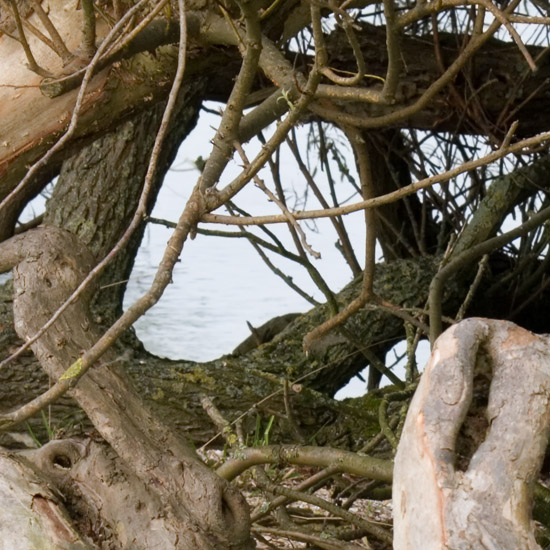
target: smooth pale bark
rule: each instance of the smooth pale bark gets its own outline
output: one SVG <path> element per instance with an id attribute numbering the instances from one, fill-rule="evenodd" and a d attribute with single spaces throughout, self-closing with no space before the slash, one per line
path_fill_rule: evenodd
<path id="1" fill-rule="evenodd" d="M 62 161 L 136 111 L 150 108 L 165 96 L 170 85 L 170 77 L 159 79 L 159 74 L 171 75 L 175 69 L 175 58 L 171 51 L 158 51 L 156 57 L 145 53 L 134 59 L 132 67 L 120 62 L 116 69 L 107 68 L 98 73 L 91 82 L 84 97 L 76 129 L 71 139 L 38 170 L 30 181 L 9 199 L 9 203 L 3 209 L 0 221 L 0 239 L 12 235 L 13 227 L 22 209 L 58 172 Z M 69 126 L 79 87 L 53 98 L 45 96 L 39 88 L 42 78 L 26 68 L 26 59 L 18 42 L 6 35 L 0 35 L 0 57 L 2 64 L 0 75 L 0 117 L 2 124 L 0 131 L 0 201 L 13 191 L 32 165 L 40 159 L 63 135 Z M 75 47 L 80 34 L 73 31 L 80 26 L 80 11 L 74 11 L 74 3 L 54 0 L 50 8 L 52 16 L 58 23 L 60 32 L 70 48 Z M 57 74 L 60 70 L 58 61 L 44 45 L 31 36 L 29 40 L 34 51 L 45 53 L 37 56 L 46 68 Z"/>
<path id="2" fill-rule="evenodd" d="M 175 533 L 163 511 L 163 504 L 153 490 L 137 478 L 133 472 L 103 443 L 89 439 L 67 439 L 62 441 L 53 441 L 38 449 L 12 453 L 0 452 L 0 503 L 2 507 L 0 522 L 0 547 L 5 550 L 91 550 L 101 544 L 112 544 L 116 538 L 118 548 L 131 550 L 163 550 L 177 547 L 178 533 Z M 86 536 L 95 531 L 101 535 L 99 540 Z"/>
<path id="3" fill-rule="evenodd" d="M 12 171 L 18 158 L 30 149 L 37 149 L 34 158 L 26 158 L 27 163 L 46 151 L 69 123 L 78 90 L 60 96 L 52 99 L 43 95 L 39 88 L 43 78 L 28 69 L 25 53 L 19 42 L 5 34 L 0 34 L 0 58 L 2 62 L 2 69 L 0 73 L 0 117 L 2 121 L 2 127 L 0 131 L 0 194 L 5 197 L 11 186 L 13 175 Z M 48 11 L 51 18 L 70 51 L 75 51 L 79 44 L 80 33 L 73 31 L 81 26 L 82 12 L 74 9 L 75 4 L 67 0 L 50 0 L 42 5 Z M 26 37 L 37 63 L 46 70 L 55 75 L 61 75 L 65 70 L 59 57 L 36 37 L 28 31 Z M 84 113 L 100 97 L 107 81 L 108 70 L 95 77 L 83 105 Z M 37 15 L 32 14 L 28 21 L 40 28 Z M 100 35 L 105 33 L 105 28 L 99 23 L 98 28 Z M 17 172 L 22 176 L 26 167 L 20 166 Z"/>
<path id="4" fill-rule="evenodd" d="M 52 99 L 48 98 L 42 94 L 39 87 L 44 77 L 30 71 L 25 53 L 19 42 L 6 34 L 0 34 L 0 59 L 2 59 L 2 71 L 0 71 L 0 116 L 2 120 L 1 139 L 0 147 L 2 163 L 21 153 L 21 149 L 32 147 L 35 140 L 40 139 L 40 133 L 44 136 L 57 132 L 66 126 L 74 103 L 77 91 Z M 58 31 L 66 43 L 69 50 L 74 51 L 79 46 L 80 34 L 73 31 L 81 26 L 82 12 L 74 9 L 74 3 L 66 0 L 49 0 L 42 5 L 48 12 Z M 34 35 L 27 31 L 26 36 L 37 63 L 52 74 L 63 74 L 64 68 L 61 59 Z M 105 82 L 105 73 L 92 84 L 86 105 L 90 104 Z M 29 22 L 40 28 L 39 18 L 34 14 L 29 17 Z M 99 25 L 100 34 L 104 34 L 106 30 Z"/>
<path id="5" fill-rule="evenodd" d="M 0 505 L 2 512 L 0 518 L 0 547 L 5 550 L 92 550 L 93 546 L 87 543 L 79 534 L 72 524 L 72 520 L 64 507 L 62 496 L 51 486 L 47 477 L 34 469 L 30 463 L 22 457 L 0 451 Z"/>
<path id="6" fill-rule="evenodd" d="M 395 530 L 394 545 L 395 550 L 424 550 L 497 548 L 501 550 L 538 549 L 531 518 L 532 486 L 540 469 L 548 441 L 550 413 L 550 345 L 546 337 L 535 335 L 509 322 L 472 318 L 453 326 L 438 339 L 409 410 L 395 461 L 393 493 Z M 472 450 L 460 447 L 457 438 L 479 384 L 483 380 L 490 383 L 486 415 L 486 433 L 478 426 L 478 442 Z"/>

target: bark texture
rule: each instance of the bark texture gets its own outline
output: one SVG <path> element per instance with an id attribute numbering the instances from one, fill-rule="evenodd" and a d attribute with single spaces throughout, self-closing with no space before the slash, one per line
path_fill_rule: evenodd
<path id="1" fill-rule="evenodd" d="M 139 202 L 156 134 L 159 128 L 165 104 L 162 102 L 122 123 L 117 131 L 108 133 L 80 150 L 64 162 L 57 182 L 47 205 L 43 223 L 64 229 L 77 235 L 98 261 L 104 258 L 123 234 L 133 217 Z M 154 183 L 148 199 L 148 212 L 152 210 L 165 174 L 174 160 L 181 143 L 195 126 L 207 83 L 204 78 L 196 78 L 182 86 L 170 132 L 165 140 Z M 123 295 L 146 224 L 143 223 L 124 248 L 113 260 L 97 281 L 101 288 L 94 296 L 92 306 L 93 311 L 102 326 L 108 327 L 121 313 Z"/>
<path id="2" fill-rule="evenodd" d="M 472 318 L 452 327 L 438 339 L 409 410 L 395 461 L 393 493 L 395 521 L 394 547 L 398 550 L 424 548 L 428 550 L 495 548 L 507 550 L 540 548 L 535 539 L 531 513 L 533 484 L 542 464 L 550 430 L 550 350 L 547 338 L 535 335 L 508 322 Z M 486 429 L 477 428 L 478 444 L 471 449 L 462 447 L 458 435 L 469 411 L 474 395 L 482 384 L 490 387 L 485 415 Z"/>
<path id="3" fill-rule="evenodd" d="M 22 341 L 32 338 L 100 259 L 110 251 L 134 216 L 162 112 L 161 104 L 124 125 L 118 134 L 101 138 L 67 162 L 46 212 L 45 225 L 12 238 L 0 245 L 1 271 L 14 267 L 14 327 Z M 248 548 L 250 544 L 248 509 L 244 499 L 203 464 L 188 444 L 154 416 L 138 395 L 121 367 L 117 350 L 113 349 L 103 356 L 99 365 L 86 375 L 72 392 L 72 396 L 116 454 L 116 460 L 124 462 L 133 479 L 151 487 L 157 501 L 162 502 L 163 548 Z M 33 353 L 50 379 L 57 380 L 103 334 L 98 322 L 111 323 L 120 311 L 122 288 L 99 295 L 95 284 L 74 302 L 50 329 L 32 345 Z M 204 89 L 202 80 L 198 79 L 182 88 L 176 119 L 158 167 L 158 177 L 149 197 L 149 209 L 153 205 L 160 183 L 181 141 L 193 127 Z M 96 544 L 134 549 L 136 537 L 120 532 L 116 513 L 101 506 L 102 495 L 89 510 L 76 509 L 77 515 L 94 518 L 87 535 Z M 102 283 L 118 283 L 128 276 L 141 238 L 143 227 L 133 237 L 103 278 Z M 109 479 L 118 468 L 106 454 L 103 458 L 101 479 Z M 92 482 L 82 493 L 89 496 L 94 490 Z M 136 517 L 135 531 L 144 528 Z M 90 306 L 96 299 L 93 316 Z M 110 451 L 103 445 L 103 454 Z"/>
<path id="4" fill-rule="evenodd" d="M 155 418 L 144 404 L 117 363 L 117 353 L 107 352 L 97 366 L 82 378 L 72 394 L 95 427 L 120 457 L 144 483 L 156 487 L 155 491 L 164 504 L 167 528 L 173 535 L 172 549 L 186 549 L 192 546 L 205 550 L 223 547 L 241 549 L 250 548 L 247 504 L 239 493 L 230 487 L 200 461 L 191 447 Z M 0 252 L 3 270 L 14 261 L 14 321 L 17 334 L 24 340 L 34 336 L 94 265 L 93 257 L 73 234 L 54 228 L 43 227 L 13 238 L 3 243 Z M 78 359 L 81 352 L 91 347 L 101 334 L 91 317 L 88 307 L 93 288 L 72 304 L 53 326 L 32 345 L 33 352 L 49 376 L 55 381 Z"/>
<path id="5" fill-rule="evenodd" d="M 63 497 L 50 484 L 48 477 L 36 469 L 23 457 L 2 452 L 0 454 L 0 467 L 2 474 L 0 481 L 0 503 L 2 507 L 2 517 L 0 521 L 0 536 L 2 550 L 38 550 L 42 548 L 53 548 L 61 550 L 92 550 L 93 546 L 83 539 L 73 525 L 73 521 L 63 503 Z"/>
<path id="6" fill-rule="evenodd" d="M 523 55 L 514 44 L 491 38 L 479 49 L 451 83 L 442 89 L 424 108 L 397 122 L 396 127 L 407 127 L 436 131 L 491 135 L 500 140 L 511 122 L 507 114 L 519 121 L 517 135 L 524 136 L 533 135 L 548 129 L 550 121 L 541 115 L 541 107 L 549 98 L 549 92 L 543 83 L 550 73 L 550 64 L 547 58 L 540 58 L 537 72 L 527 76 L 528 70 Z M 407 105 L 413 104 L 439 76 L 460 54 L 469 37 L 440 32 L 437 37 L 430 34 L 419 36 L 404 34 L 400 36 L 401 44 L 402 66 L 397 94 L 397 102 Z M 388 60 L 386 47 L 380 48 L 386 39 L 385 28 L 361 22 L 358 35 L 369 73 L 381 76 L 385 74 Z M 355 70 L 351 48 L 341 29 L 332 33 L 327 42 L 330 59 L 330 66 L 351 71 Z M 391 107 L 372 104 L 346 102 L 346 110 L 351 114 L 376 117 L 392 111 Z M 535 58 L 543 50 L 536 47 L 528 47 Z M 441 57 L 441 65 L 438 59 L 438 50 Z"/>

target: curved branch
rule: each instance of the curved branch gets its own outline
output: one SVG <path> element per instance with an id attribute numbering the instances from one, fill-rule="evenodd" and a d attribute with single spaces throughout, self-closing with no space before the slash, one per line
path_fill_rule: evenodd
<path id="1" fill-rule="evenodd" d="M 215 471 L 219 476 L 230 481 L 254 465 L 267 464 L 291 464 L 324 467 L 336 466 L 339 472 L 345 472 L 354 475 L 388 482 L 392 480 L 393 465 L 391 461 L 371 457 L 337 449 L 306 446 L 265 446 L 239 450 L 238 457 L 227 461 Z"/>

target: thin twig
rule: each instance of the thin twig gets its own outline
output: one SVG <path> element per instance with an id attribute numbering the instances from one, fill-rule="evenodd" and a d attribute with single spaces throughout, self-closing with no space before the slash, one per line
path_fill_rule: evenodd
<path id="1" fill-rule="evenodd" d="M 292 106 L 286 118 L 281 121 L 272 135 L 260 152 L 241 173 L 239 176 L 218 192 L 218 199 L 221 203 L 225 203 L 249 182 L 254 176 L 265 164 L 267 160 L 275 150 L 286 138 L 288 134 L 300 119 L 302 115 L 312 102 L 321 78 L 318 68 L 318 60 L 316 55 L 314 66 L 310 72 L 306 85 L 302 89 L 299 98 Z M 269 41 L 265 40 L 263 43 L 264 50 L 268 46 L 273 51 L 273 46 Z M 276 56 L 284 58 L 276 48 Z M 285 99 L 284 95 L 281 95 L 281 99 Z"/>
<path id="2" fill-rule="evenodd" d="M 256 174 L 253 179 L 257 187 L 263 191 L 269 198 L 273 202 L 278 206 L 286 217 L 288 221 L 296 231 L 300 237 L 301 244 L 308 253 L 316 259 L 320 259 L 321 257 L 320 253 L 312 249 L 308 242 L 304 232 L 284 203 L 271 192 L 266 186 L 262 179 Z M 234 147 L 239 154 L 245 166 L 248 167 L 250 163 L 242 146 L 239 142 L 234 142 Z"/>
<path id="3" fill-rule="evenodd" d="M 165 6 L 169 0 L 160 0 L 150 12 L 146 16 L 141 19 L 137 25 L 133 26 L 131 32 L 123 32 L 120 36 L 110 47 L 104 56 L 110 58 L 115 57 L 131 43 L 139 33 L 143 31 Z"/>
<path id="4" fill-rule="evenodd" d="M 204 394 L 200 398 L 201 405 L 209 417 L 220 431 L 229 447 L 234 447 L 237 443 L 242 446 L 245 442 L 237 435 L 239 434 L 233 432 L 230 422 L 226 420 L 214 403 L 211 398 Z"/>
<path id="5" fill-rule="evenodd" d="M 386 376 L 390 382 L 400 387 L 404 385 L 398 376 L 393 373 L 370 349 L 362 344 L 351 331 L 347 330 L 344 326 L 339 326 L 338 329 L 341 334 L 362 354 L 370 366 L 372 368 L 376 369 L 382 376 Z"/>
<path id="6" fill-rule="evenodd" d="M 374 209 L 369 208 L 364 211 L 366 228 L 365 249 L 365 264 L 361 289 L 359 296 L 352 301 L 346 308 L 309 332 L 304 338 L 303 342 L 304 350 L 308 353 L 314 343 L 336 327 L 343 324 L 346 320 L 362 308 L 374 297 L 373 285 L 374 279 L 376 234 L 376 215 Z M 364 141 L 357 130 L 353 128 L 344 128 L 349 140 L 352 145 L 355 155 L 362 187 L 363 197 L 366 201 L 373 196 L 372 177 L 369 154 Z"/>
<path id="7" fill-rule="evenodd" d="M 519 123 L 517 122 L 519 121 L 514 121 L 511 125 L 505 137 L 502 142 L 501 146 L 502 150 L 508 148 L 514 135 Z"/>
<path id="8" fill-rule="evenodd" d="M 301 257 L 288 251 L 278 242 L 278 246 L 274 246 L 253 234 L 240 227 L 241 235 L 247 238 L 260 257 L 273 273 L 279 277 L 292 289 L 314 306 L 318 305 L 317 301 L 294 282 L 292 277 L 276 267 L 261 247 L 264 247 L 279 254 L 284 257 L 298 263 L 306 268 L 322 292 L 328 292 L 326 295 L 329 301 L 334 298 L 330 289 L 323 287 L 324 279 L 321 283 L 311 269 L 317 271 L 312 265 Z M 231 212 L 232 207 L 227 203 L 226 207 Z M 198 229 L 199 232 L 204 230 Z"/>
<path id="9" fill-rule="evenodd" d="M 15 0 L 7 0 L 10 2 L 18 33 L 18 38 L 24 50 L 28 63 L 28 69 L 43 77 L 51 76 L 50 73 L 38 65 L 32 53 L 31 49 L 25 36 L 20 14 Z"/>
<path id="10" fill-rule="evenodd" d="M 339 9 L 335 2 L 331 1 L 331 7 L 338 23 L 342 25 L 351 48 L 357 65 L 357 72 L 350 77 L 341 77 L 333 70 L 327 66 L 327 56 L 321 24 L 321 13 L 318 7 L 312 11 L 312 26 L 316 39 L 316 52 L 319 56 L 321 66 L 320 71 L 329 80 L 340 86 L 355 86 L 359 84 L 364 77 L 366 72 L 366 66 L 359 42 L 356 36 L 351 23 L 349 15 L 344 11 Z"/>
<path id="11" fill-rule="evenodd" d="M 29 0 L 32 6 L 34 11 L 44 26 L 51 38 L 57 54 L 62 60 L 64 65 L 68 64 L 69 62 L 73 60 L 75 56 L 68 49 L 59 33 L 42 7 L 38 0 Z"/>
<path id="12" fill-rule="evenodd" d="M 240 47 L 243 57 L 243 61 L 238 75 L 226 105 L 217 131 L 212 143 L 213 147 L 199 179 L 199 189 L 204 193 L 215 186 L 218 182 L 229 161 L 233 157 L 234 144 L 238 137 L 238 131 L 247 97 L 255 78 L 262 48 L 262 37 L 260 24 L 257 11 L 249 2 L 242 2 L 240 6 L 246 24 L 246 39 Z M 236 31 L 237 36 L 241 36 Z"/>
<path id="13" fill-rule="evenodd" d="M 343 357 L 340 357 L 336 360 L 324 364 L 314 369 L 299 377 L 290 383 L 291 387 L 300 385 L 303 381 L 308 379 L 333 366 L 338 362 L 344 360 L 360 353 L 358 350 L 354 350 Z M 281 395 L 284 390 L 282 388 L 274 391 L 258 401 L 251 407 L 236 418 L 232 423 L 236 423 L 241 421 L 252 412 L 266 403 L 275 397 Z M 199 451 L 203 451 L 221 435 L 219 432 L 212 437 L 199 448 Z"/>
<path id="14" fill-rule="evenodd" d="M 304 437 L 295 418 L 294 414 L 292 410 L 292 406 L 290 398 L 289 381 L 285 377 L 283 389 L 283 398 L 287 420 L 298 441 L 303 444 L 306 442 Z"/>
<path id="15" fill-rule="evenodd" d="M 367 454 L 374 450 L 385 438 L 384 433 L 380 432 L 369 440 L 359 451 L 359 452 Z M 390 429 L 394 430 L 397 426 L 399 422 L 399 417 L 392 417 L 389 422 Z"/>
<path id="16" fill-rule="evenodd" d="M 251 447 L 242 449 L 237 457 L 227 461 L 219 467 L 216 471 L 221 477 L 230 481 L 234 479 L 248 469 L 259 464 L 290 464 L 310 466 L 326 467 L 337 464 L 340 472 L 346 472 L 350 474 L 386 482 L 391 481 L 393 468 L 391 461 L 358 454 L 354 452 L 324 447 L 288 445 L 271 445 L 273 446 Z"/>
<path id="17" fill-rule="evenodd" d="M 436 184 L 444 182 L 461 174 L 489 164 L 510 154 L 519 153 L 532 147 L 539 146 L 546 141 L 550 140 L 550 131 L 515 142 L 505 149 L 500 148 L 478 159 L 466 162 L 458 166 L 446 171 L 410 184 L 390 193 L 348 205 L 327 209 L 292 212 L 293 217 L 298 220 L 307 219 L 316 219 L 347 214 L 369 208 L 373 208 L 394 202 L 402 198 L 415 193 L 419 190 L 429 188 Z M 202 221 L 206 223 L 219 223 L 229 225 L 265 225 L 275 223 L 286 223 L 287 219 L 281 215 L 272 215 L 249 217 L 239 217 L 208 213 L 203 215 Z"/>
<path id="18" fill-rule="evenodd" d="M 489 256 L 488 254 L 484 255 L 479 264 L 477 272 L 473 282 L 472 283 L 465 298 L 458 311 L 455 318 L 455 322 L 459 322 L 463 319 L 470 304 L 480 284 L 488 264 Z"/>
<path id="19" fill-rule="evenodd" d="M 330 465 L 307 478 L 296 486 L 296 490 L 300 491 L 304 491 L 316 486 L 321 482 L 325 482 L 335 474 L 340 473 L 340 468 L 336 465 Z M 293 500 L 284 496 L 280 496 L 269 502 L 267 506 L 258 506 L 251 514 L 251 522 L 254 523 L 268 515 L 272 510 L 278 506 L 285 505 Z"/>
<path id="20" fill-rule="evenodd" d="M 399 35 L 396 26 L 396 15 L 395 11 L 394 0 L 383 0 L 384 12 L 386 23 L 386 41 L 388 57 L 388 64 L 384 86 L 382 92 L 382 98 L 384 101 L 393 100 L 397 89 L 402 63 L 402 55 L 399 44 Z"/>
<path id="21" fill-rule="evenodd" d="M 94 5 L 93 0 L 81 0 L 82 4 L 83 19 L 82 28 L 82 38 L 80 50 L 86 59 L 91 59 L 95 53 L 96 49 L 96 23 Z"/>
<path id="22" fill-rule="evenodd" d="M 26 28 L 33 34 L 41 41 L 48 46 L 51 50 L 55 52 L 55 46 L 52 40 L 46 36 L 38 29 L 25 18 L 22 22 L 25 28 Z M 4 1 L 0 1 L 1 4 L 4 4 Z"/>
<path id="23" fill-rule="evenodd" d="M 342 220 L 340 217 L 335 216 L 330 218 L 332 224 L 340 240 L 342 247 L 343 255 L 354 276 L 360 275 L 362 270 L 356 258 L 347 233 Z M 301 172 L 323 208 L 330 208 L 328 203 L 321 192 L 309 170 L 307 168 L 302 159 L 297 145 L 294 131 L 292 137 L 287 138 L 287 143 L 296 161 Z"/>
<path id="24" fill-rule="evenodd" d="M 38 226 L 43 222 L 44 214 L 42 213 L 31 220 L 25 223 L 21 223 L 17 225 L 14 231 L 14 234 L 20 234 L 26 231 L 34 228 Z"/>
<path id="25" fill-rule="evenodd" d="M 280 529 L 269 527 L 255 526 L 251 528 L 253 533 L 257 532 L 262 533 L 270 534 L 286 538 L 290 538 L 312 544 L 325 550 L 359 550 L 366 547 L 360 547 L 351 543 L 347 543 L 316 536 L 310 533 L 299 531 L 295 531 L 284 529 Z"/>
<path id="26" fill-rule="evenodd" d="M 515 42 L 518 48 L 523 55 L 526 61 L 533 72 L 537 71 L 537 67 L 533 59 L 519 35 L 508 19 L 504 12 L 496 7 L 490 0 L 469 0 L 469 3 L 474 5 L 479 4 L 492 13 L 499 22 L 504 25 Z"/>
<path id="27" fill-rule="evenodd" d="M 473 37 L 461 53 L 442 75 L 425 90 L 423 94 L 412 104 L 387 114 L 374 117 L 360 117 L 357 113 L 351 114 L 344 112 L 338 108 L 331 108 L 315 104 L 311 106 L 311 110 L 317 114 L 339 124 L 364 128 L 377 128 L 392 125 L 413 115 L 428 106 L 435 96 L 452 81 L 476 51 L 495 34 L 501 25 L 498 20 L 490 25 L 486 32 L 481 35 Z M 429 7 L 426 9 L 418 4 L 423 15 L 430 15 L 435 6 L 453 4 L 453 2 L 442 0 L 442 2 L 431 2 L 424 4 Z M 401 28 L 415 20 L 401 16 L 396 22 L 396 28 Z M 508 13 L 518 4 L 520 0 L 513 0 L 504 13 Z M 412 14 L 414 10 L 408 10 L 407 14 Z M 458 0 L 459 4 L 463 0 Z"/>
<path id="28" fill-rule="evenodd" d="M 387 410 L 389 405 L 389 401 L 385 398 L 381 402 L 379 407 L 378 416 L 379 423 L 381 430 L 381 432 L 388 441 L 392 447 L 394 454 L 396 452 L 399 441 L 392 429 L 390 427 L 387 416 Z"/>
<path id="29" fill-rule="evenodd" d="M 282 495 L 311 504 L 327 511 L 334 515 L 343 519 L 361 529 L 365 529 L 368 533 L 385 542 L 392 543 L 392 536 L 389 531 L 373 522 L 366 520 L 355 514 L 344 509 L 339 506 L 334 504 L 314 495 L 297 491 L 274 483 L 271 483 L 267 486 L 268 490 L 276 494 Z"/>
<path id="30" fill-rule="evenodd" d="M 102 53 L 106 50 L 110 43 L 127 22 L 143 5 L 147 4 L 148 0 L 140 0 L 137 4 L 133 6 L 111 30 L 100 45 L 85 71 L 69 124 L 68 128 L 56 143 L 37 161 L 30 167 L 25 176 L 11 192 L 4 198 L 0 204 L 0 212 L 7 207 L 18 194 L 20 190 L 30 182 L 37 172 L 47 164 L 50 160 L 72 137 L 75 131 L 88 86 L 94 73 L 95 67 L 99 63 Z"/>
<path id="31" fill-rule="evenodd" d="M 112 345 L 116 339 L 159 299 L 171 279 L 171 272 L 178 259 L 184 241 L 188 233 L 178 228 L 169 242 L 151 288 L 112 325 L 101 338 L 72 365 L 48 391 L 11 413 L 0 415 L 0 429 L 4 430 L 27 419 L 40 409 L 54 401 L 75 385 L 86 372 Z M 40 337 L 84 291 L 90 283 L 112 260 L 125 245 L 140 224 L 146 212 L 163 143 L 166 136 L 183 80 L 187 48 L 187 31 L 185 13 L 185 0 L 178 0 L 180 33 L 180 40 L 178 50 L 178 66 L 150 158 L 142 192 L 133 219 L 123 235 L 105 258 L 93 269 L 72 294 L 58 309 L 40 331 L 31 338 L 12 355 L 0 363 L 0 368 L 19 355 Z M 132 17 L 132 10 L 141 8 L 140 2 L 127 12 L 112 30 L 113 35 L 125 24 L 125 17 Z M 98 49 L 94 59 L 99 57 L 106 40 Z M 185 221 L 190 214 L 184 210 Z"/>

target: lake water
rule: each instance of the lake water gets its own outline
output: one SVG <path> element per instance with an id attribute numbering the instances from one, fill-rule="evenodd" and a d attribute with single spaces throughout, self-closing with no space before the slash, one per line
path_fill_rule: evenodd
<path id="1" fill-rule="evenodd" d="M 277 315 L 293 312 L 305 312 L 313 306 L 292 290 L 270 270 L 245 239 L 232 239 L 197 235 L 196 239 L 187 241 L 174 273 L 173 281 L 160 301 L 136 324 L 137 333 L 148 349 L 157 354 L 172 358 L 183 358 L 202 361 L 212 359 L 229 352 L 250 334 L 246 321 L 257 326 Z M 172 171 L 168 175 L 153 213 L 154 217 L 177 221 L 199 173 L 191 168 L 198 155 L 207 156 L 209 141 L 214 133 L 211 127 L 217 123 L 216 117 L 206 113 L 193 133 L 182 146 L 174 167 L 187 171 Z M 308 235 L 308 243 L 323 256 L 320 260 L 311 259 L 335 292 L 351 281 L 351 272 L 334 246 L 337 238 L 330 222 L 323 220 L 315 223 L 302 224 Z M 125 301 L 126 305 L 134 301 L 149 287 L 171 231 L 163 226 L 150 224 L 138 256 Z M 278 207 L 268 201 L 263 192 L 250 183 L 235 199 L 236 204 L 253 214 L 279 213 Z M 302 267 L 270 253 L 271 259 L 308 293 L 321 302 L 325 300 Z M 284 190 L 303 192 L 302 176 L 288 157 L 281 160 Z M 356 245 L 358 259 L 362 262 L 364 235 L 363 214 L 359 213 L 347 217 L 346 222 L 350 236 Z M 291 252 L 295 250 L 284 226 L 271 226 Z M 234 162 L 224 175 L 220 187 L 238 173 L 240 167 Z M 258 149 L 258 144 L 245 147 L 250 159 Z M 324 186 L 324 175 L 318 172 L 315 182 Z M 308 208 L 319 207 L 318 203 L 309 197 Z M 235 227 L 217 226 L 211 228 L 234 231 Z M 269 173 L 261 172 L 269 186 Z M 352 194 L 348 185 L 347 196 Z"/>
<path id="2" fill-rule="evenodd" d="M 170 358 L 206 361 L 231 352 L 250 332 L 245 322 L 258 326 L 275 316 L 292 312 L 305 312 L 313 306 L 292 290 L 268 268 L 246 239 L 226 238 L 197 235 L 196 239 L 186 242 L 181 258 L 174 271 L 172 282 L 161 299 L 134 327 L 147 349 L 156 354 Z M 218 118 L 205 112 L 197 127 L 181 147 L 173 171 L 168 173 L 152 216 L 176 222 L 199 175 L 192 162 L 200 156 L 207 157 Z M 320 260 L 311 259 L 334 292 L 338 291 L 351 280 L 351 271 L 335 247 L 337 237 L 329 220 L 302 223 L 310 245 L 322 255 Z M 138 255 L 125 299 L 125 308 L 149 289 L 171 231 L 164 226 L 149 224 Z M 250 183 L 235 199 L 237 205 L 255 215 L 280 213 L 278 207 L 269 201 L 261 190 Z M 301 197 L 305 192 L 303 178 L 287 152 L 282 154 L 281 163 L 282 184 L 289 197 L 289 207 L 293 208 L 292 197 Z M 322 302 L 324 298 L 302 267 L 277 255 L 269 254 L 272 261 L 310 295 Z M 363 261 L 364 225 L 362 212 L 346 216 L 345 222 L 359 261 Z M 362 395 L 366 385 L 356 377 L 338 396 Z M 296 251 L 284 224 L 269 227 L 292 252 Z M 220 188 L 239 173 L 240 167 L 232 162 L 220 183 Z M 43 209 L 43 201 L 28 207 L 22 218 L 31 218 Z M 327 188 L 325 176 L 318 168 L 314 174 L 317 185 Z M 245 146 L 250 159 L 259 149 L 258 143 Z M 350 185 L 342 188 L 342 195 L 353 200 Z M 309 195 L 307 208 L 319 208 L 319 203 Z M 266 170 L 260 173 L 269 187 L 270 175 Z M 215 229 L 239 231 L 231 227 L 212 225 Z M 298 139 L 307 140 L 305 130 L 298 132 Z"/>

